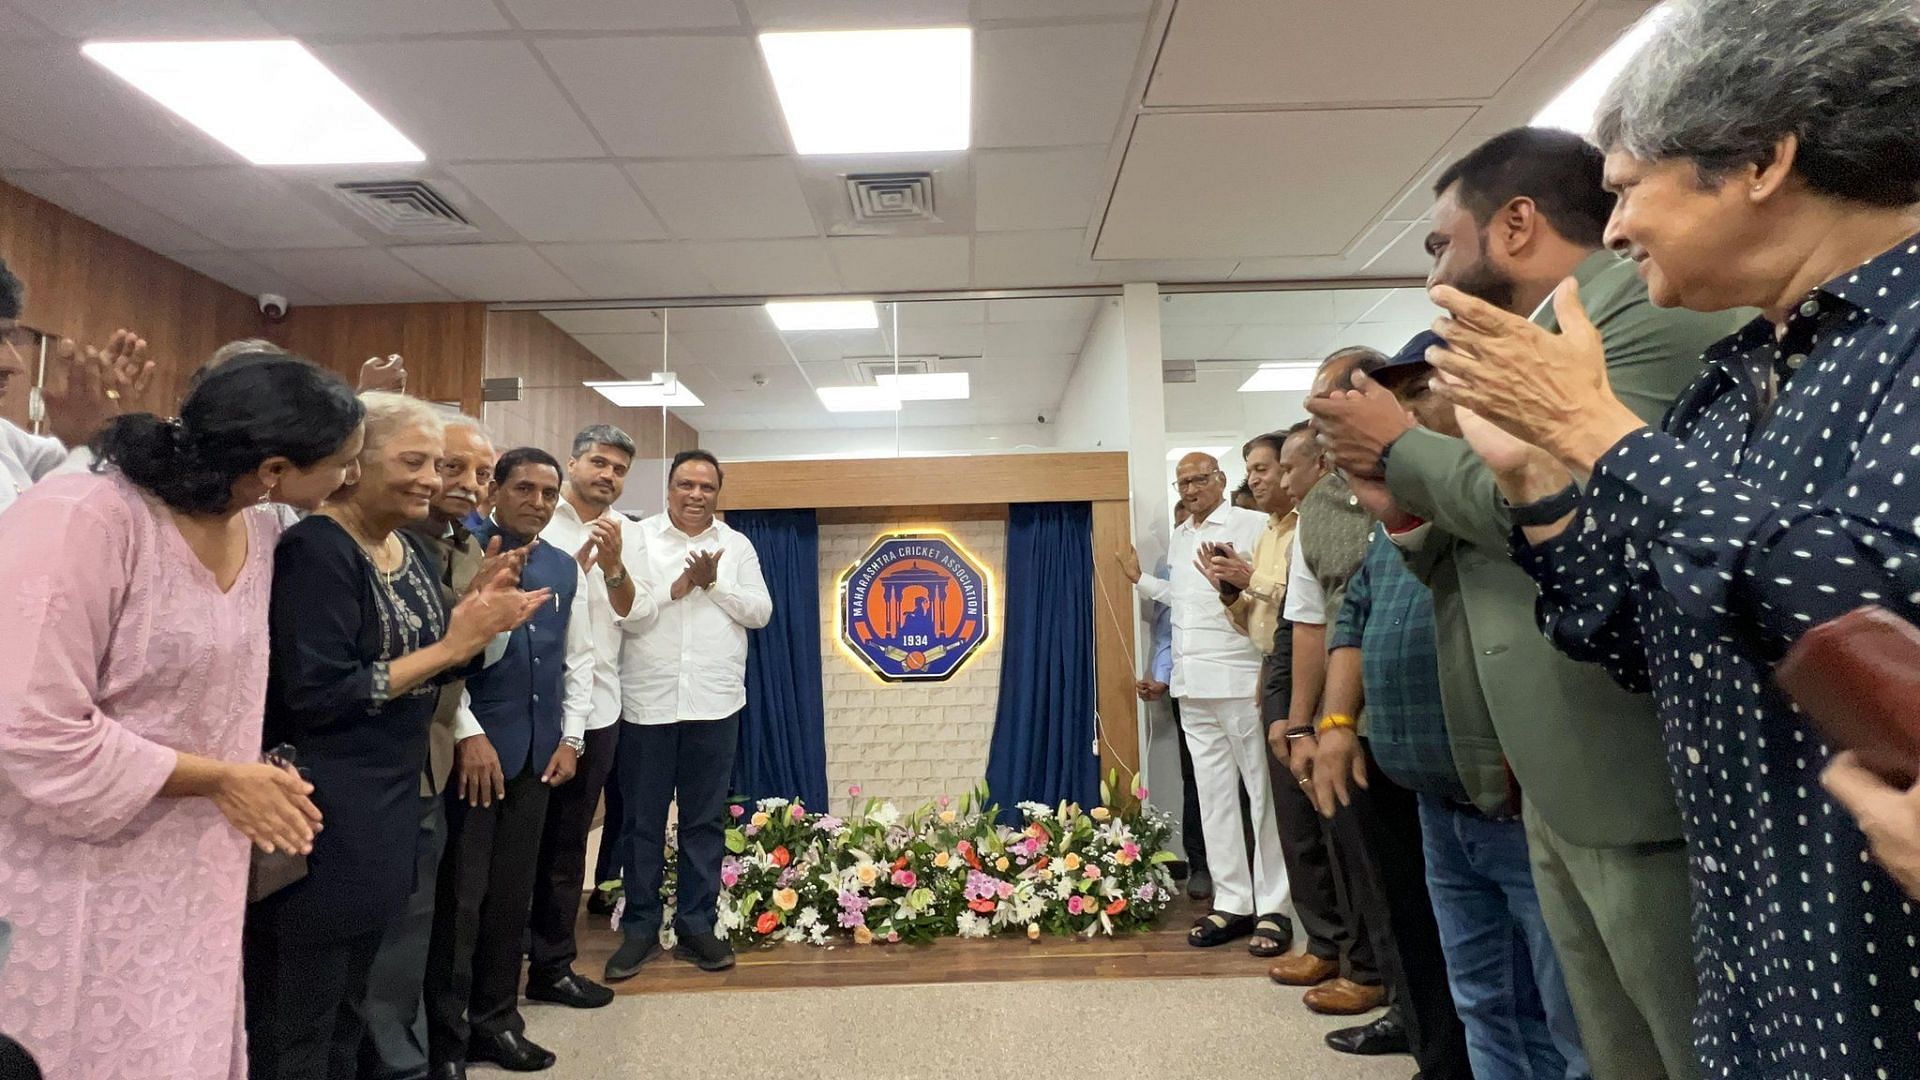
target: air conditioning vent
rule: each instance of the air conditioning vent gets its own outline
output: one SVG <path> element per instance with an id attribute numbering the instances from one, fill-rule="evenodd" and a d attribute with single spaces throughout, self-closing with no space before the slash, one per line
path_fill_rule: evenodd
<path id="1" fill-rule="evenodd" d="M 1194 362 L 1190 361 L 1163 361 L 1163 384 L 1186 383 L 1193 383 L 1197 381 L 1196 366 Z"/>
<path id="2" fill-rule="evenodd" d="M 910 222 L 938 222 L 932 176 L 929 172 L 856 174 L 845 177 L 854 222 L 863 225 L 883 225 Z"/>
<path id="3" fill-rule="evenodd" d="M 848 357 L 847 362 L 853 367 L 855 376 L 862 385 L 877 385 L 877 376 L 884 374 L 890 375 L 896 373 L 903 375 L 931 373 L 936 356 L 903 356 L 898 359 L 897 370 L 893 357 Z"/>
<path id="4" fill-rule="evenodd" d="M 427 236 L 443 237 L 478 233 L 479 229 L 438 192 L 425 182 L 416 180 L 348 182 L 331 185 L 334 195 L 385 234 L 410 237 Z"/>

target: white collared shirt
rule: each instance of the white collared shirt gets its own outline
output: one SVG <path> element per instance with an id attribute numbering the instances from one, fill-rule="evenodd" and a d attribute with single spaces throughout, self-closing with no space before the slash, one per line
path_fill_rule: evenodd
<path id="1" fill-rule="evenodd" d="M 626 617 L 618 615 L 612 606 L 604 572 L 596 562 L 585 571 L 586 617 L 590 624 L 594 655 L 594 681 L 591 713 L 585 729 L 596 730 L 615 724 L 621 713 L 620 656 L 625 628 L 639 628 L 657 614 L 653 598 L 643 583 L 644 539 L 638 523 L 610 508 L 602 517 L 615 522 L 622 532 L 622 564 L 634 584 L 634 601 Z M 590 538 L 589 522 L 584 522 L 573 504 L 563 497 L 548 526 L 540 533 L 540 539 L 572 557 Z"/>
<path id="2" fill-rule="evenodd" d="M 7 508 L 32 485 L 56 472 L 81 471 L 92 462 L 91 453 L 83 446 L 70 451 L 57 439 L 32 434 L 9 421 L 0 419 L 0 513 Z"/>
<path id="3" fill-rule="evenodd" d="M 1168 552 L 1169 580 L 1142 575 L 1137 587 L 1141 594 L 1172 609 L 1174 666 L 1170 692 L 1177 698 L 1251 698 L 1257 693 L 1262 656 L 1255 643 L 1235 628 L 1218 593 L 1195 566 L 1200 542 L 1230 543 L 1238 554 L 1250 559 L 1269 522 L 1269 515 L 1236 507 L 1224 501 L 1202 522 L 1186 521 L 1174 530 Z"/>
<path id="4" fill-rule="evenodd" d="M 651 725 L 727 718 L 744 707 L 747 630 L 764 627 L 771 618 L 772 605 L 755 550 L 747 538 L 718 520 L 698 537 L 690 537 L 676 528 L 664 512 L 639 523 L 644 558 L 633 563 L 640 569 L 638 587 L 650 593 L 658 614 L 643 625 L 626 630 L 621 666 L 624 720 Z M 721 551 L 715 584 L 709 589 L 693 589 L 676 601 L 670 594 L 691 553 Z"/>

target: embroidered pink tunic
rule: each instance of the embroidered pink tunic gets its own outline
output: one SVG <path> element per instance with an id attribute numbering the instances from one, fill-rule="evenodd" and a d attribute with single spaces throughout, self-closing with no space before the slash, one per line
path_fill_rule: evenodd
<path id="1" fill-rule="evenodd" d="M 231 761 L 256 760 L 260 752 L 272 554 L 281 526 L 274 514 L 249 510 L 249 552 L 243 571 L 225 594 L 160 507 L 115 473 L 58 477 L 35 486 L 0 516 L 0 862 L 0 918 L 12 923 L 12 953 L 0 970 L 0 1027 L 32 1051 L 47 1076 L 80 1080 L 244 1078 L 240 945 L 250 845 L 207 798 L 156 798 L 180 751 Z"/>

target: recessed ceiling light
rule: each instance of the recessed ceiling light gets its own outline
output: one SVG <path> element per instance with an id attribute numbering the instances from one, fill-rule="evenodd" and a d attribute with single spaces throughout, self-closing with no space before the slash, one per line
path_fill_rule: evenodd
<path id="1" fill-rule="evenodd" d="M 879 325 L 877 307 L 872 300 L 847 300 L 843 301 L 770 301 L 764 305 L 776 328 L 784 332 L 874 329 Z"/>
<path id="2" fill-rule="evenodd" d="M 426 160 L 422 151 L 322 64 L 300 42 L 288 40 L 176 42 L 92 42 L 81 47 L 84 54 L 256 165 L 323 165 L 412 162 Z"/>
<path id="3" fill-rule="evenodd" d="M 1670 13 L 1664 4 L 1652 9 L 1631 27 L 1598 58 L 1545 106 L 1531 121 L 1532 126 L 1566 129 L 1585 136 L 1590 135 L 1601 98 L 1614 80 Z"/>
<path id="4" fill-rule="evenodd" d="M 1262 364 L 1239 388 L 1239 392 L 1298 392 L 1310 389 L 1318 369 L 1317 364 Z"/>
<path id="5" fill-rule="evenodd" d="M 971 29 L 951 28 L 761 34 L 760 41 L 797 154 L 803 155 L 959 151 L 970 145 Z"/>
<path id="6" fill-rule="evenodd" d="M 678 408 L 703 406 L 704 402 L 692 391 L 679 382 L 672 373 L 658 373 L 652 379 L 641 381 L 586 381 L 584 385 L 593 389 L 615 405 L 623 407 L 667 407 Z"/>
<path id="7" fill-rule="evenodd" d="M 880 374 L 875 377 L 879 388 L 891 391 L 902 401 L 967 400 L 970 396 L 970 375 L 965 372 L 937 373 Z"/>
<path id="8" fill-rule="evenodd" d="M 897 394 L 878 386 L 857 386 L 817 387 L 816 392 L 823 406 L 830 412 L 869 412 L 900 411 L 901 399 Z"/>

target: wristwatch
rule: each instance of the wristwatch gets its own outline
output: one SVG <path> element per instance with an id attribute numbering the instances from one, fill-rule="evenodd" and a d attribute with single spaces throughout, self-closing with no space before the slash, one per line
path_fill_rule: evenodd
<path id="1" fill-rule="evenodd" d="M 605 584 L 608 589 L 617 589 L 626 584 L 628 580 L 628 574 L 623 568 L 619 574 L 605 579 Z"/>
<path id="2" fill-rule="evenodd" d="M 1551 525 L 1576 510 L 1580 499 L 1580 491 L 1576 484 L 1569 483 L 1565 488 L 1542 499 L 1516 506 L 1502 499 L 1510 513 L 1514 524 L 1522 527 Z"/>
<path id="3" fill-rule="evenodd" d="M 564 736 L 560 742 L 564 745 L 570 747 L 575 751 L 577 759 L 584 758 L 585 748 L 584 738 L 576 736 Z"/>

